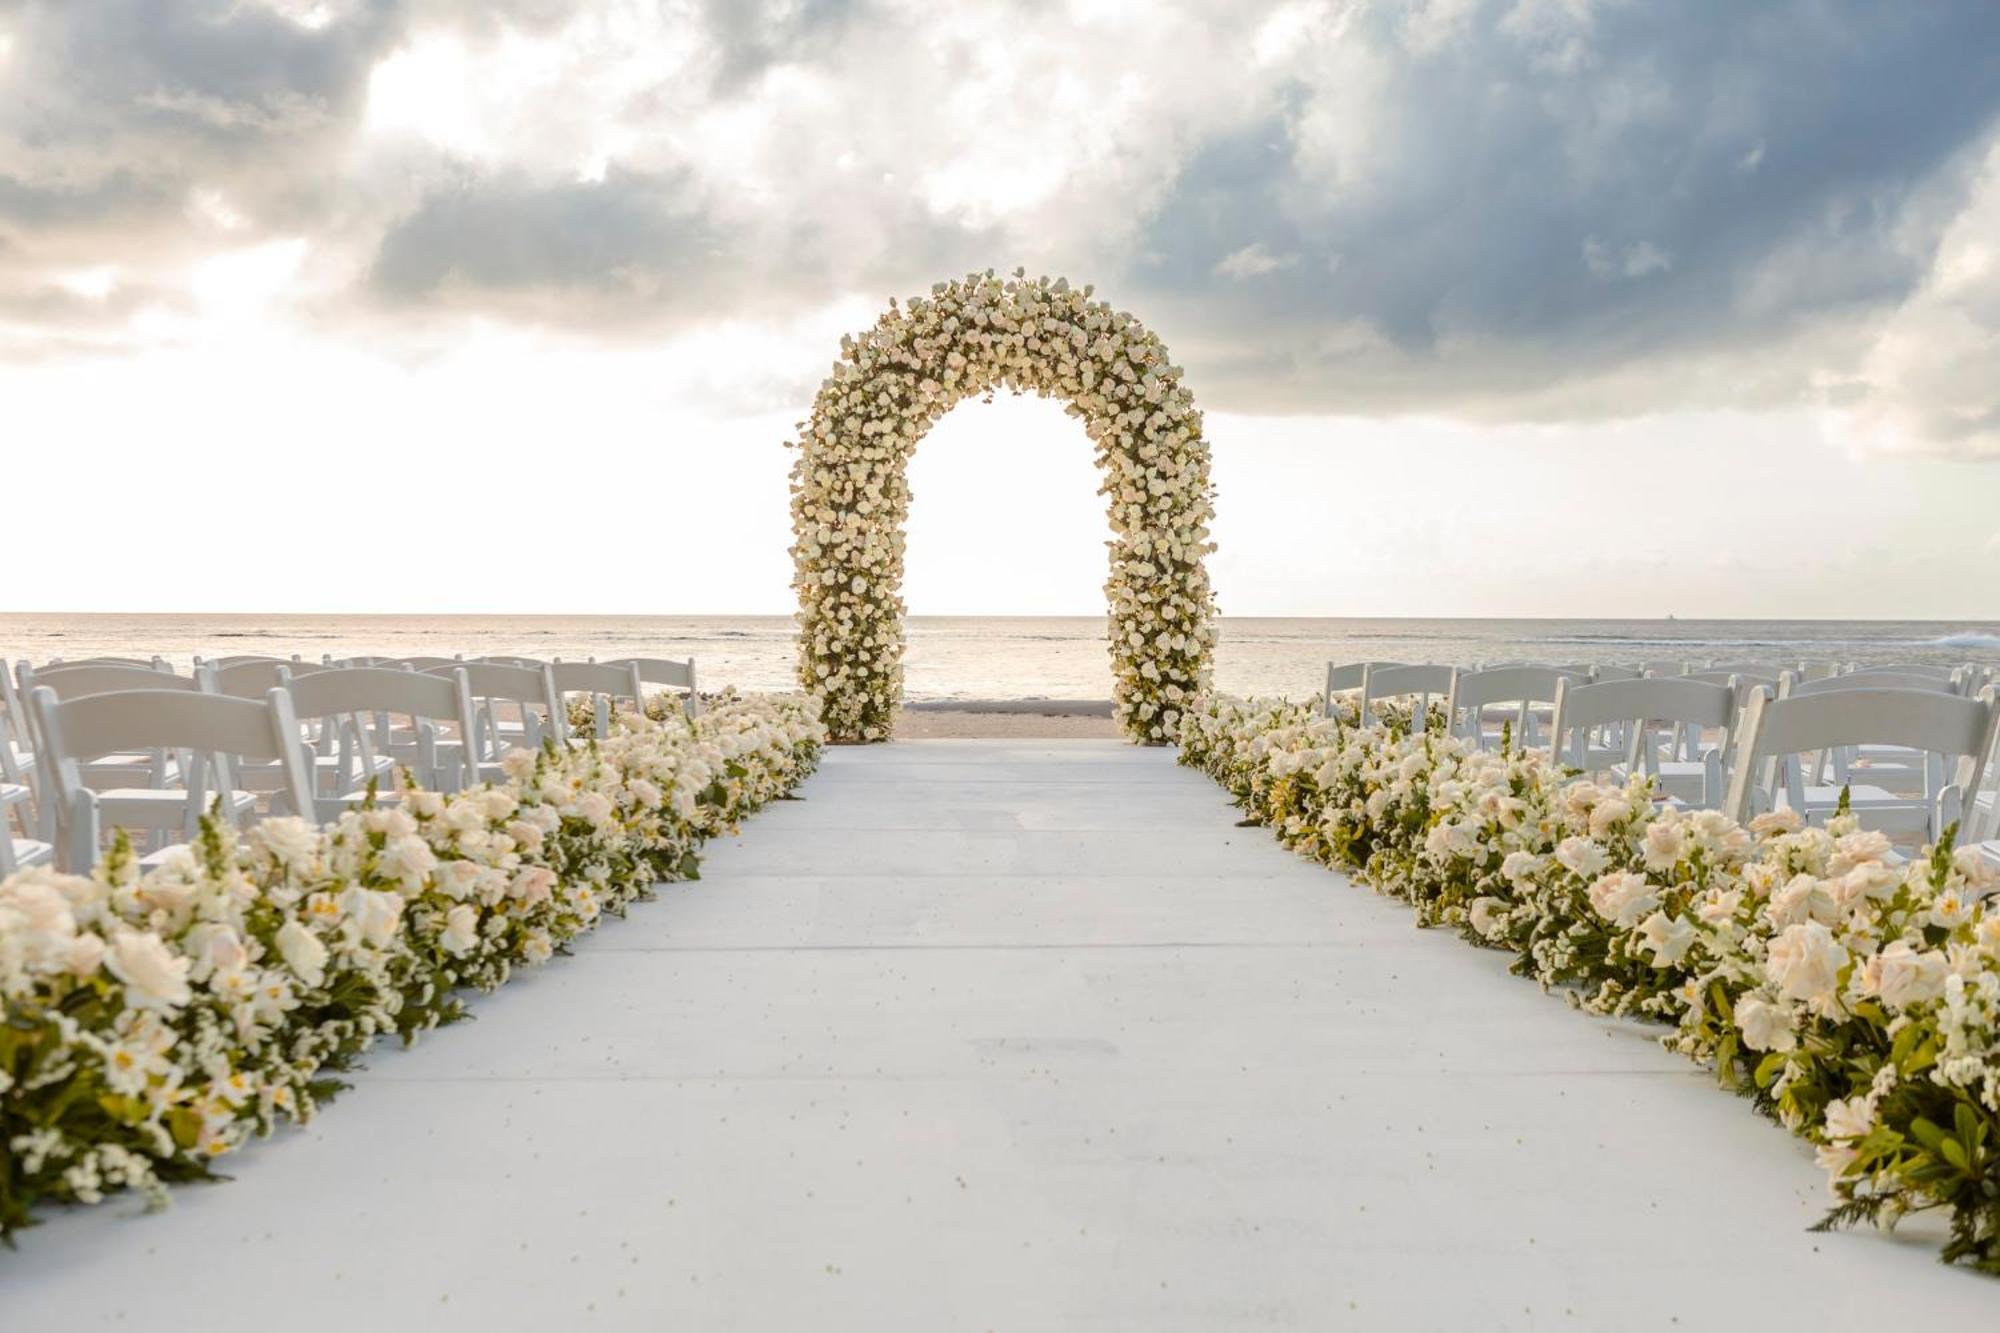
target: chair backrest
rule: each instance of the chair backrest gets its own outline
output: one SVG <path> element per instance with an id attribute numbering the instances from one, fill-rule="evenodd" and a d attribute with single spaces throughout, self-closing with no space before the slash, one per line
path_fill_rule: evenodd
<path id="1" fill-rule="evenodd" d="M 699 716 L 701 707 L 695 660 L 691 658 L 684 661 L 638 657 L 612 659 L 607 665 L 616 666 L 632 665 L 637 667 L 643 683 L 683 689 L 687 692 L 685 709 L 689 717 Z"/>
<path id="2" fill-rule="evenodd" d="M 370 715 L 406 716 L 418 722 L 450 722 L 458 729 L 464 782 L 469 786 L 478 783 L 476 743 L 478 721 L 463 668 L 445 668 L 427 674 L 387 667 L 327 668 L 288 680 L 294 713 L 301 719 L 357 718 L 349 740 L 359 749 L 361 761 L 355 770 L 365 771 L 375 752 L 363 719 Z M 424 732 L 419 745 L 419 767 L 430 771 L 419 775 L 432 786 L 443 786 L 434 751 L 435 738 Z"/>
<path id="3" fill-rule="evenodd" d="M 1322 698 L 1324 715 L 1331 715 L 1334 694 L 1360 689 L 1365 674 L 1370 667 L 1385 668 L 1403 664 L 1389 661 L 1362 661 L 1343 664 L 1329 661 L 1326 667 L 1326 680 Z"/>
<path id="4" fill-rule="evenodd" d="M 1799 697 L 1816 694 L 1859 689 L 1906 689 L 1945 693 L 1958 693 L 1957 684 L 1952 678 L 1902 672 L 1871 669 L 1804 681 L 1788 676 L 1782 681 L 1778 692 L 1780 697 Z"/>
<path id="5" fill-rule="evenodd" d="M 1447 729 L 1483 747 L 1487 742 L 1481 720 L 1485 707 L 1498 704 L 1513 705 L 1516 713 L 1513 735 L 1522 747 L 1534 745 L 1532 706 L 1537 703 L 1554 703 L 1561 682 L 1587 680 L 1585 673 L 1538 666 L 1507 666 L 1478 671 L 1453 673 L 1447 705 Z M 1470 712 L 1470 721 L 1461 720 L 1461 712 Z"/>
<path id="6" fill-rule="evenodd" d="M 52 687 L 37 686 L 31 695 L 43 751 L 38 757 L 51 788 L 71 870 L 86 869 L 97 845 L 96 796 L 82 781 L 81 764 L 106 755 L 141 750 L 184 750 L 212 756 L 218 791 L 232 791 L 230 757 L 279 764 L 287 794 L 297 810 L 313 810 L 311 781 L 301 752 L 297 722 L 287 692 L 274 689 L 260 702 L 179 689 L 118 691 L 61 699 Z M 225 816 L 234 819 L 234 807 L 224 800 Z M 189 792 L 190 802 L 201 800 L 198 787 Z"/>
<path id="7" fill-rule="evenodd" d="M 1793 669 L 1793 665 L 1764 662 L 1731 662 L 1712 660 L 1701 669 L 1704 674 L 1711 673 L 1735 674 L 1747 677 L 1767 677 L 1776 678 Z"/>
<path id="8" fill-rule="evenodd" d="M 1957 760 L 1952 785 L 1960 801 L 1974 794 L 1993 750 L 1996 711 L 1990 689 L 1974 700 L 1935 690 L 1865 688 L 1829 691 L 1778 699 L 1761 689 L 1750 692 L 1730 777 L 1726 811 L 1739 820 L 1747 819 L 1760 795 L 1774 795 L 1775 777 L 1772 761 L 1836 746 L 1884 745 L 1920 750 Z M 1955 818 L 1948 810 L 1939 817 Z"/>
<path id="9" fill-rule="evenodd" d="M 523 656 L 501 655 L 484 655 L 471 660 L 481 663 L 536 668 L 552 664 L 549 660 Z"/>
<path id="10" fill-rule="evenodd" d="M 1589 735 L 1596 728 L 1623 728 L 1626 739 L 1625 770 L 1658 777 L 1659 749 L 1649 732 L 1656 725 L 1693 729 L 1696 735 L 1712 727 L 1720 732 L 1719 744 L 1704 757 L 1703 804 L 1715 804 L 1721 800 L 1721 756 L 1727 749 L 1738 709 L 1737 691 L 1729 684 L 1713 684 L 1676 677 L 1653 677 L 1593 683 L 1559 682 L 1551 728 L 1550 757 L 1583 770 L 1589 768 Z"/>
<path id="11" fill-rule="evenodd" d="M 1703 670 L 1688 673 L 1678 678 L 1708 684 L 1735 684 L 1745 689 L 1761 686 L 1776 691 L 1785 678 L 1784 673 L 1767 675 L 1754 672 L 1714 670 Z M 1748 699 L 1739 699 L 1739 706 Z"/>
<path id="12" fill-rule="evenodd" d="M 220 669 L 244 664 L 263 663 L 297 662 L 297 658 L 287 658 L 266 654 L 237 654 L 206 658 L 197 656 L 194 660 L 196 665 Z"/>
<path id="13" fill-rule="evenodd" d="M 622 666 L 595 663 L 559 662 L 549 667 L 557 691 L 562 694 L 589 693 L 628 698 L 637 704 L 643 701 L 643 680 L 636 665 L 629 663 Z"/>
<path id="14" fill-rule="evenodd" d="M 1360 721 L 1365 725 L 1373 721 L 1372 704 L 1378 700 L 1406 696 L 1417 696 L 1414 716 L 1416 728 L 1422 729 L 1432 696 L 1448 696 L 1458 668 L 1439 664 L 1413 664 L 1364 668 L 1361 690 Z"/>
<path id="15" fill-rule="evenodd" d="M 1849 675 L 1879 673 L 1889 673 L 1912 676 L 1924 676 L 1944 680 L 1950 680 L 1962 670 L 1962 666 L 1927 663 L 1884 663 L 1865 666 L 1857 664 L 1848 664 L 1834 670 L 1831 674 L 1844 676 Z"/>
<path id="16" fill-rule="evenodd" d="M 1639 664 L 1642 674 L 1658 677 L 1676 677 L 1688 674 L 1692 668 L 1690 663 L 1684 660 L 1660 659 L 1646 661 Z"/>
<path id="17" fill-rule="evenodd" d="M 622 666 L 584 662 L 558 662 L 549 667 L 559 694 L 586 693 L 593 695 L 593 730 L 598 739 L 608 736 L 615 700 L 621 697 L 630 699 L 635 710 L 644 711 L 643 684 L 637 666 L 629 662 Z"/>
<path id="18" fill-rule="evenodd" d="M 51 659 L 42 670 L 62 669 L 93 666 L 128 666 L 159 670 L 167 669 L 165 660 L 157 655 L 147 658 L 105 655 L 73 659 Z"/>
<path id="19" fill-rule="evenodd" d="M 556 689 L 551 667 L 530 668 L 484 663 L 453 662 L 431 668 L 424 674 L 436 675 L 463 672 L 471 697 L 483 705 L 504 702 L 523 706 L 524 723 L 534 727 L 534 719 L 527 714 L 526 707 L 540 708 L 546 717 L 542 724 L 558 743 L 567 739 L 567 729 L 560 694 Z M 539 743 L 539 731 L 530 731 L 531 743 Z"/>
<path id="20" fill-rule="evenodd" d="M 0 667 L 0 708 L 4 708 L 5 716 L 0 722 L 0 749 L 11 745 L 25 751 L 33 748 L 33 728 L 25 703 L 25 693 L 16 691 L 14 672 Z M 27 669 L 27 663 L 18 663 L 18 669 Z"/>
<path id="21" fill-rule="evenodd" d="M 1589 678 L 1593 682 L 1633 680 L 1643 677 L 1646 673 L 1644 668 L 1617 664 L 1596 664 L 1590 669 Z"/>
<path id="22" fill-rule="evenodd" d="M 383 660 L 378 664 L 402 667 L 417 671 L 426 671 L 442 667 L 450 667 L 464 664 L 462 658 L 450 658 L 434 656 L 408 656 Z"/>
<path id="23" fill-rule="evenodd" d="M 291 680 L 330 670 L 326 666 L 273 658 L 238 659 L 226 665 L 211 665 L 204 670 L 201 678 L 210 692 L 239 698 L 262 699 L 271 689 L 286 687 Z"/>
<path id="24" fill-rule="evenodd" d="M 200 682 L 192 677 L 184 677 L 142 666 L 114 665 L 81 665 L 36 669 L 23 665 L 21 675 L 23 693 L 31 693 L 38 688 L 48 688 L 61 701 L 97 694 L 137 690 L 150 691 L 200 691 Z"/>

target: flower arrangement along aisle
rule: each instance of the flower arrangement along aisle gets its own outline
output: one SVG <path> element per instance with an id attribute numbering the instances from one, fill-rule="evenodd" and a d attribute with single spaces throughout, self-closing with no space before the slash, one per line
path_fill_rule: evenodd
<path id="1" fill-rule="evenodd" d="M 1823 828 L 1804 828 L 1789 811 L 1759 817 L 1746 827 L 1720 814 L 1659 804 L 1644 781 L 1610 786 L 1556 767 L 1542 751 L 1478 751 L 1438 733 L 1320 718 L 1317 704 L 1206 698 L 1183 720 L 1181 761 L 1207 772 L 1286 845 L 1411 904 L 1419 925 L 1453 927 L 1470 940 L 1514 954 L 1513 968 L 1594 1013 L 1638 1016 L 1673 1025 L 1665 1040 L 1817 1147 L 1836 1199 L 1823 1227 L 1869 1219 L 1888 1227 L 1908 1212 L 1945 1210 L 1952 1231 L 1943 1256 L 2000 1274 L 2000 899 L 2000 873 L 1974 849 L 1953 850 L 1950 839 L 1901 864 L 1885 839 L 1841 812 Z"/>
<path id="2" fill-rule="evenodd" d="M 1002 388 L 1062 399 L 1094 444 L 1113 535 L 1107 584 L 1116 717 L 1133 740 L 1163 744 L 1174 739 L 1181 709 L 1208 685 L 1215 605 L 1205 569 L 1213 507 L 1202 418 L 1160 340 L 1131 317 L 1061 279 L 997 279 L 990 271 L 934 286 L 929 296 L 891 306 L 869 333 L 847 338 L 801 432 L 791 483 L 801 685 L 825 699 L 825 721 L 837 741 L 887 740 L 902 693 L 904 529 L 910 504 L 906 465 L 920 437 L 958 402 Z"/>
<path id="3" fill-rule="evenodd" d="M 86 877 L 31 869 L 0 882 L 0 1147 L 0 1237 L 29 1224 L 40 1202 L 92 1203 L 123 1187 L 164 1202 L 166 1182 L 207 1176 L 212 1161 L 286 1120 L 304 1122 L 374 1040 L 393 1034 L 407 1040 L 463 1013 L 464 991 L 495 989 L 520 965 L 542 963 L 604 917 L 650 896 L 653 883 L 695 876 L 701 842 L 790 790 L 814 769 L 825 734 L 811 697 L 720 697 L 694 722 L 670 705 L 620 717 L 604 741 L 507 755 L 505 780 L 452 795 L 412 791 L 400 802 L 351 811 L 324 828 L 296 818 L 267 818 L 240 836 L 220 821 L 205 821 L 197 844 L 144 873 L 122 844 Z"/>

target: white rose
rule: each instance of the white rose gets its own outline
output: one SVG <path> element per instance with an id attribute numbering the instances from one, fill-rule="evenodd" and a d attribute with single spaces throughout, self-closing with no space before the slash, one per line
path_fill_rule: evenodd
<path id="1" fill-rule="evenodd" d="M 318 987 L 324 983 L 324 967 L 328 957 L 328 950 L 322 941 L 298 920 L 290 920 L 276 933 L 275 942 L 281 956 L 291 971 L 309 987 Z"/>
<path id="2" fill-rule="evenodd" d="M 358 937 L 374 948 L 385 948 L 393 939 L 400 921 L 403 904 L 402 898 L 394 893 L 375 891 L 355 886 L 342 895 L 341 906 Z"/>
<path id="3" fill-rule="evenodd" d="M 1808 921 L 1786 927 L 1770 944 L 1766 961 L 1766 975 L 1789 998 L 1822 1005 L 1832 999 L 1839 984 L 1839 972 L 1850 956 L 1824 924 Z"/>
<path id="4" fill-rule="evenodd" d="M 436 856 L 427 842 L 419 836 L 410 835 L 390 839 L 381 852 L 378 864 L 383 874 L 399 881 L 412 890 L 421 890 L 428 875 L 438 864 Z"/>
<path id="5" fill-rule="evenodd" d="M 441 947 L 454 956 L 462 955 L 472 950 L 478 944 L 478 915 L 476 909 L 469 904 L 461 903 L 450 909 L 446 916 L 446 926 L 440 937 Z"/>
<path id="6" fill-rule="evenodd" d="M 187 980 L 191 960 L 175 955 L 160 937 L 152 933 L 120 929 L 112 938 L 106 960 L 107 967 L 125 986 L 128 1001 L 141 1008 L 168 1011 L 187 1004 L 191 996 Z"/>
<path id="7" fill-rule="evenodd" d="M 1571 836 L 1563 840 L 1558 846 L 1555 853 L 1556 861 L 1581 878 L 1590 879 L 1600 874 L 1609 862 L 1608 854 L 1591 840 L 1580 836 Z"/>
<path id="8" fill-rule="evenodd" d="M 84 978 L 94 975 L 102 964 L 106 953 L 106 945 L 101 937 L 93 933 L 84 933 L 75 937 L 68 950 L 67 966 L 74 975 Z"/>
<path id="9" fill-rule="evenodd" d="M 1734 1019 L 1747 1047 L 1756 1051 L 1791 1051 L 1796 1045 L 1796 1034 L 1792 1031 L 1789 1014 L 1783 1009 L 1751 991 L 1739 998 L 1734 1009 Z"/>
<path id="10" fill-rule="evenodd" d="M 318 826 L 299 817 L 281 816 L 261 820 L 250 830 L 250 836 L 281 864 L 296 866 L 310 862 L 318 852 L 321 834 Z"/>
<path id="11" fill-rule="evenodd" d="M 1644 876 L 1633 872 L 1618 872 L 1600 877 L 1588 888 L 1588 896 L 1594 910 L 1602 917 L 1621 927 L 1630 929 L 1647 913 L 1657 907 L 1658 900 Z"/>
<path id="12" fill-rule="evenodd" d="M 1673 868 L 1685 854 L 1687 839 L 1679 822 L 1663 818 L 1648 824 L 1643 841 L 1644 849 L 1643 860 L 1648 869 L 1662 872 Z"/>
<path id="13" fill-rule="evenodd" d="M 1950 967 L 1943 954 L 1935 950 L 1919 952 L 1905 941 L 1897 940 L 1867 960 L 1861 970 L 1861 986 L 1864 992 L 1876 995 L 1885 1003 L 1897 1009 L 1942 997 Z"/>
<path id="14" fill-rule="evenodd" d="M 1653 953 L 1653 965 L 1657 968 L 1665 968 L 1680 963 L 1696 939 L 1696 933 L 1692 925 L 1683 917 L 1668 918 L 1664 912 L 1655 911 L 1640 928 L 1639 934 L 1643 942 L 1642 946 Z"/>

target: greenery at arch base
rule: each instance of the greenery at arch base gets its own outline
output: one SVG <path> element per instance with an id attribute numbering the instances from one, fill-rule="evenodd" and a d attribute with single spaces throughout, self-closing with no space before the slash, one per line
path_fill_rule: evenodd
<path id="1" fill-rule="evenodd" d="M 1060 278 L 997 277 L 990 271 L 935 285 L 927 296 L 891 305 L 870 331 L 842 339 L 841 353 L 801 429 L 792 483 L 801 686 L 822 697 L 824 722 L 835 741 L 888 740 L 902 693 L 905 606 L 900 593 L 910 495 L 905 469 L 916 444 L 936 421 L 964 399 L 1004 389 L 1061 399 L 1093 442 L 1113 532 L 1107 593 L 1116 718 L 1125 734 L 1139 743 L 1167 743 L 1177 736 L 1182 713 L 1209 684 L 1216 607 L 1204 564 L 1212 544 L 1213 491 L 1200 413 L 1161 341 L 1133 317 Z"/>

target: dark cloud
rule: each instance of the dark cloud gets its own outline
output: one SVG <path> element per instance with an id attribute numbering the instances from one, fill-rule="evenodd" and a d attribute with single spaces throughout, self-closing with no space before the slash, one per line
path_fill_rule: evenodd
<path id="1" fill-rule="evenodd" d="M 187 215 L 191 190 L 222 191 L 247 237 L 298 233 L 353 253 L 349 314 L 407 319 L 474 308 L 629 339 L 706 319 L 756 317 L 841 295 L 919 291 L 938 276 L 1019 262 L 1075 274 L 1161 327 L 1213 405 L 1245 411 L 1416 409 L 1533 416 L 1803 401 L 1809 392 L 1886 393 L 1917 339 L 2000 323 L 1935 274 L 1942 239 L 1967 211 L 2000 115 L 2000 4 L 1970 0 L 1897 7 L 1847 0 L 1696 6 L 1581 0 L 1470 0 L 1433 4 L 1164 6 L 1127 34 L 1049 5 L 894 10 L 840 0 L 697 0 L 603 20 L 557 0 L 348 0 L 317 28 L 248 0 L 109 0 L 0 8 L 15 45 L 0 101 L 0 295 L 14 312 L 76 308 L 35 285 L 88 256 L 192 255 L 218 239 Z M 568 77 L 579 95 L 613 82 L 611 161 L 579 167 L 575 132 L 538 157 L 531 140 L 567 113 L 563 88 L 536 87 L 533 108 L 486 149 L 371 144 L 360 130 L 371 69 L 403 43 L 442 34 L 465 41 L 475 73 L 510 42 L 584 43 Z M 1997 395 L 1973 392 L 1971 370 L 1954 376 L 1950 411 L 1898 410 L 1934 434 L 1990 439 Z M 731 172 L 731 118 L 767 113 L 756 174 Z M 659 62 L 611 66 L 650 24 L 666 33 Z M 1885 320 L 1904 341 L 1892 358 L 1869 350 Z M 1975 367 L 1984 344 L 1971 336 L 1955 355 Z"/>
<path id="2" fill-rule="evenodd" d="M 1338 382 L 1344 365 L 1363 377 L 1380 372 L 1381 350 L 1347 341 L 1337 355 L 1298 362 L 1328 325 L 1358 321 L 1407 359 L 1448 362 L 1450 343 L 1474 340 L 1529 375 L 1564 375 L 1661 351 L 1766 343 L 1819 319 L 1878 308 L 1906 296 L 1921 276 L 1973 149 L 1991 132 L 2000 100 L 2000 7 L 1972 4 L 1898 8 L 1812 3 L 1696 10 L 1675 6 L 1599 6 L 1578 32 L 1574 68 L 1549 68 L 1545 47 L 1510 29 L 1507 6 L 1485 6 L 1442 48 L 1411 53 L 1391 11 L 1380 10 L 1291 65 L 1291 81 L 1268 120 L 1196 154 L 1148 224 L 1140 279 L 1225 323 L 1246 352 L 1231 368 L 1238 376 L 1319 377 L 1318 392 L 1298 384 L 1304 402 L 1369 395 L 1369 387 Z M 1332 179 L 1301 155 L 1319 116 L 1356 113 L 1336 82 L 1355 43 L 1377 54 L 1388 75 L 1363 109 L 1380 157 L 1354 181 Z M 1284 267 L 1230 282 L 1226 260 L 1253 242 Z M 1480 380 L 1479 366 L 1443 367 L 1446 381 Z"/>

